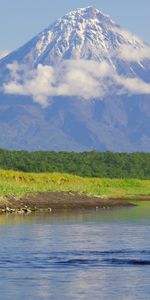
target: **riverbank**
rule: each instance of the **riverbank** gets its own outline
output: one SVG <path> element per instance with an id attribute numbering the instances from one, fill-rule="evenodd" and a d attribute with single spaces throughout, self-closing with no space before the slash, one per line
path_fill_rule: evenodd
<path id="1" fill-rule="evenodd" d="M 12 210 L 16 211 L 27 212 L 35 210 L 45 209 L 49 211 L 59 209 L 69 209 L 108 208 L 119 206 L 131 205 L 132 200 L 150 200 L 150 180 L 124 179 L 111 179 L 103 178 L 105 179 L 93 178 L 84 178 L 77 176 L 65 174 L 51 173 L 52 174 L 44 173 L 28 173 L 0 170 L 0 210 L 8 212 Z"/>
<path id="2" fill-rule="evenodd" d="M 10 213 L 30 213 L 36 211 L 45 211 L 54 212 L 60 210 L 70 210 L 93 209 L 110 209 L 116 207 L 122 207 L 133 206 L 132 202 L 122 199 L 116 199 L 88 196 L 83 194 L 68 192 L 42 192 L 44 193 L 39 193 L 35 195 L 30 194 L 19 198 L 11 197 L 7 198 L 7 204 L 1 202 L 0 209 L 1 212 Z"/>

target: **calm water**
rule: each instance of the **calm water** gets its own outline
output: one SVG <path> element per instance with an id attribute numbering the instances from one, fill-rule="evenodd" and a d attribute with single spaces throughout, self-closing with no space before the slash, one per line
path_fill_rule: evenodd
<path id="1" fill-rule="evenodd" d="M 5 300 L 13 300 L 32 299 L 40 300 L 44 299 L 61 300 L 85 299 L 94 300 L 134 300 L 142 300 L 150 299 L 150 203 L 147 202 L 138 207 L 133 208 L 99 212 L 94 211 L 81 213 L 67 214 L 43 215 L 23 217 L 15 216 L 0 216 L 0 299 Z"/>

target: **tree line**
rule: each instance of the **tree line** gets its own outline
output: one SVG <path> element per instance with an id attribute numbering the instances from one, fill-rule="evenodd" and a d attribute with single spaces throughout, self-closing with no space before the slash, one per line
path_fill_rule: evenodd
<path id="1" fill-rule="evenodd" d="M 54 172 L 67 173 L 81 176 L 86 177 L 97 177 L 101 178 L 105 177 L 110 178 L 129 178 L 150 179 L 150 153 L 136 152 L 138 153 L 124 153 L 102 152 L 94 152 L 96 151 L 79 153 L 71 152 L 52 152 L 54 151 L 44 152 L 40 151 L 35 152 L 19 151 L 11 151 L 0 149 L 0 168 L 10 170 L 8 169 L 29 172 Z"/>

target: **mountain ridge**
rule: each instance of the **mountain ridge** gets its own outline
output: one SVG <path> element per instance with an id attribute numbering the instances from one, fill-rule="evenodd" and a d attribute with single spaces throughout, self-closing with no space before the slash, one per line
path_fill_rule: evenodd
<path id="1" fill-rule="evenodd" d="M 0 103 L 0 146 L 12 149 L 43 150 L 61 150 L 74 151 L 95 150 L 102 151 L 106 150 L 119 151 L 150 151 L 149 123 L 150 111 L 150 57 L 149 46 L 141 40 L 120 27 L 108 16 L 103 14 L 98 10 L 92 7 L 76 9 L 53 23 L 22 47 L 0 60 L 0 82 L 1 86 Z"/>
<path id="2" fill-rule="evenodd" d="M 123 29 L 113 21 L 111 20 L 109 16 L 103 14 L 98 10 L 92 7 L 85 8 L 80 8 L 67 14 L 50 25 L 27 43 L 22 47 L 20 47 L 7 56 L 7 59 L 19 51 L 25 46 L 27 51 L 32 50 L 32 43 L 35 48 L 37 58 L 46 51 L 54 49 L 56 52 L 56 48 L 60 49 L 59 48 L 59 44 L 57 42 L 57 38 L 61 48 L 60 54 L 61 54 L 63 58 L 63 46 L 66 54 L 67 46 L 71 46 L 70 44 L 65 46 L 62 44 L 65 36 L 65 42 L 72 39 L 74 45 L 78 47 L 78 41 L 74 40 L 78 36 L 82 37 L 85 39 L 91 38 L 92 43 L 93 40 L 99 38 L 98 42 L 98 46 L 100 46 L 100 50 L 106 50 L 102 48 L 106 48 L 110 46 L 115 48 L 118 43 L 123 43 L 135 44 L 135 47 L 139 45 L 143 47 L 144 45 L 143 41 Z M 94 10 L 96 17 L 91 17 L 91 14 Z M 106 47 L 104 40 L 104 36 L 108 44 Z M 72 37 L 72 32 L 78 35 Z M 6 61 L 6 57 L 1 60 L 2 61 Z M 50 43 L 50 48 L 47 49 Z M 92 40 L 91 36 L 95 38 Z M 72 57 L 68 58 L 74 58 L 72 53 Z M 36 64 L 41 62 L 39 60 Z M 98 37 L 94 34 L 97 33 Z M 114 38 L 114 44 L 112 43 Z M 34 57 L 34 61 L 37 59 Z M 109 34 L 113 37 L 107 35 Z M 128 40 L 126 42 L 125 38 Z M 84 35 L 87 34 L 87 37 Z M 98 55 L 100 54 L 98 51 Z M 84 59 L 86 58 L 84 55 Z M 51 63 L 51 61 L 48 62 Z"/>

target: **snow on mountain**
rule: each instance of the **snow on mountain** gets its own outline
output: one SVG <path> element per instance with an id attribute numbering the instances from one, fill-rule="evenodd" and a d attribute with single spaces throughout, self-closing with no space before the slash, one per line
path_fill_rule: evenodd
<path id="1" fill-rule="evenodd" d="M 10 84 L 4 85 L 5 92 L 14 94 L 16 92 L 23 95 L 30 95 L 37 102 L 47 105 L 49 96 L 77 96 L 87 99 L 93 97 L 100 98 L 106 94 L 112 85 L 121 86 L 125 91 L 129 92 L 139 93 L 139 85 L 141 91 L 147 94 L 150 94 L 150 88 L 148 85 L 148 73 L 150 69 L 150 48 L 142 41 L 137 37 L 122 29 L 108 16 L 103 14 L 98 10 L 92 7 L 88 7 L 77 9 L 67 14 L 58 20 L 22 47 L 5 58 L 0 61 L 0 68 L 10 75 L 11 73 L 11 79 Z M 43 91 L 41 88 L 38 93 L 37 85 L 39 88 L 44 77 Z M 128 81 L 117 76 L 124 76 L 129 78 Z M 107 85 L 103 82 L 107 76 Z M 37 69 L 33 76 L 32 69 Z M 90 90 L 85 87 L 92 85 Z M 22 64 L 26 66 L 23 72 Z M 16 75 L 19 80 L 16 85 Z M 94 68 L 95 72 L 88 72 Z M 23 77 L 25 81 L 20 85 Z M 50 65 L 53 69 L 49 67 L 41 67 Z M 88 61 L 93 61 L 93 66 Z M 27 69 L 31 69 L 31 75 Z M 2 78 L 7 78 L 0 74 Z M 109 87 L 108 84 L 108 76 L 109 78 Z M 145 83 L 139 79 L 146 81 Z"/>
<path id="2" fill-rule="evenodd" d="M 150 151 L 150 126 L 149 122 L 150 114 L 150 47 L 137 37 L 119 26 L 108 16 L 93 7 L 86 7 L 77 9 L 67 14 L 52 24 L 23 46 L 0 60 L 0 82 L 1 88 L 0 101 L 0 147 L 6 147 L 14 149 L 32 149 L 73 150 L 77 151 L 94 149 L 99 150 L 128 151 Z M 35 103 L 41 104 L 41 107 Z"/>
<path id="3" fill-rule="evenodd" d="M 87 7 L 85 8 L 77 9 L 67 14 L 58 20 L 22 47 L 11 54 L 10 61 L 14 59 L 22 63 L 27 63 L 33 66 L 37 66 L 39 63 L 48 65 L 53 64 L 62 59 L 87 59 L 99 61 L 106 59 L 109 63 L 114 64 L 114 56 L 121 45 L 131 46 L 136 49 L 145 47 L 145 43 L 135 36 L 122 29 L 108 16 L 103 14 L 98 10 L 92 7 Z"/>

